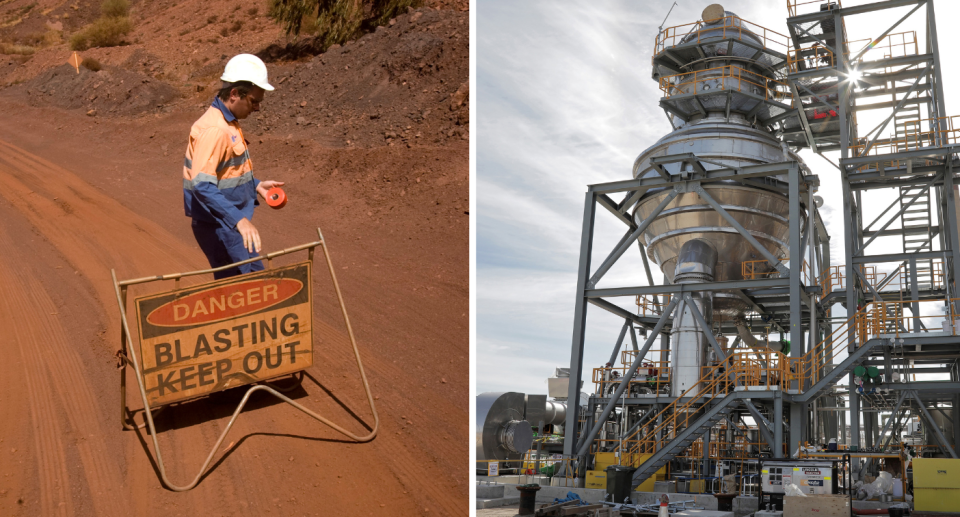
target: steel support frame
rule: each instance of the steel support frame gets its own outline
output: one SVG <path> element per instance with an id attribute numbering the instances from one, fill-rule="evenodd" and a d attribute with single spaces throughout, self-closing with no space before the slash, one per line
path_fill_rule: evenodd
<path id="1" fill-rule="evenodd" d="M 919 260 L 943 258 L 948 297 L 957 298 L 955 275 L 960 271 L 960 236 L 957 225 L 957 209 L 953 194 L 955 180 L 953 169 L 957 148 L 938 141 L 934 147 L 877 156 L 852 156 L 849 149 L 859 138 L 852 120 L 855 109 L 851 83 L 842 80 L 838 86 L 838 113 L 840 121 L 840 172 L 842 185 L 846 290 L 845 301 L 848 316 L 853 314 L 866 291 L 873 291 L 860 274 L 860 267 L 887 262 L 910 263 L 910 297 L 915 300 L 923 296 L 917 291 L 914 264 Z M 942 249 L 924 253 L 888 253 L 880 255 L 866 255 L 865 248 L 878 236 L 898 235 L 897 230 L 887 231 L 890 221 L 878 230 L 864 231 L 881 220 L 892 207 L 865 228 L 862 219 L 860 196 L 869 189 L 899 186 L 936 187 L 939 193 L 940 233 L 939 242 Z M 893 117 L 897 109 L 908 102 L 906 97 L 921 87 L 931 93 L 931 118 L 946 116 L 944 101 L 942 74 L 935 23 L 934 0 L 888 0 L 847 8 L 833 10 L 831 14 L 838 32 L 838 47 L 842 46 L 839 35 L 846 16 L 912 5 L 912 12 L 925 13 L 928 38 L 926 54 L 881 60 L 862 64 L 862 70 L 913 64 L 922 65 L 923 72 L 910 77 L 903 77 L 896 80 L 916 79 L 912 87 L 896 91 L 896 100 L 883 108 L 893 111 L 875 133 L 871 132 L 871 145 L 879 141 L 884 127 Z M 947 382 L 937 382 L 928 386 L 907 382 L 895 383 L 887 382 L 881 387 L 896 391 L 897 411 L 903 401 L 912 398 L 920 402 L 921 410 L 925 411 L 915 388 L 921 388 L 920 393 L 931 392 L 947 393 L 956 405 L 960 400 L 960 377 Z M 860 399 L 856 393 L 852 372 L 849 376 L 850 445 L 860 446 L 861 420 Z M 922 346 L 940 342 L 942 338 L 918 332 L 905 337 L 908 341 Z M 823 19 L 826 15 L 819 12 L 788 20 L 788 24 Z M 840 77 L 849 76 L 851 63 L 838 59 L 836 73 Z M 911 163 L 904 169 L 883 169 L 883 162 L 896 161 Z M 852 326 L 848 335 L 849 353 L 853 353 L 858 344 Z M 913 165 L 913 159 L 941 160 L 941 165 Z M 887 421 L 880 433 L 881 438 L 897 416 L 896 410 Z M 860 166 L 878 163 L 878 170 L 857 171 Z M 865 359 L 880 353 L 880 346 L 863 355 Z M 891 222 L 899 218 L 899 213 L 891 218 Z M 854 472 L 862 471 L 854 465 Z M 865 443 L 870 446 L 881 444 Z"/>
<path id="2" fill-rule="evenodd" d="M 801 250 L 805 234 L 801 230 L 801 224 L 810 222 L 811 218 L 802 216 L 801 202 L 808 199 L 809 190 L 817 180 L 815 176 L 805 177 L 796 162 L 789 162 L 734 168 L 711 162 L 715 169 L 706 169 L 695 155 L 658 157 L 658 165 L 675 161 L 691 161 L 694 169 L 686 178 L 674 176 L 638 179 L 591 185 L 585 195 L 571 353 L 567 419 L 565 428 L 564 455 L 585 460 L 591 443 L 604 420 L 603 416 L 595 422 L 593 411 L 585 416 L 586 424 L 583 436 L 578 436 L 577 423 L 582 417 L 576 413 L 580 407 L 580 382 L 584 373 L 583 359 L 586 336 L 586 318 L 588 305 L 595 305 L 626 318 L 628 312 L 609 302 L 609 298 L 673 293 L 675 302 L 693 292 L 739 289 L 749 293 L 761 293 L 772 288 L 779 288 L 789 295 L 789 334 L 794 358 L 806 352 L 804 336 L 806 329 L 802 314 L 808 296 L 802 273 L 803 257 L 797 256 L 789 268 L 765 256 L 783 276 L 745 280 L 699 284 L 665 284 L 661 285 L 610 287 L 596 288 L 596 282 L 620 259 L 642 232 L 659 211 L 664 209 L 675 195 L 694 191 L 711 205 L 716 203 L 701 186 L 711 182 L 726 179 L 743 180 L 776 176 L 787 177 L 787 187 L 781 191 L 789 197 L 789 242 L 792 250 Z M 601 206 L 629 227 L 625 235 L 615 246 L 597 272 L 591 271 L 594 243 L 597 206 Z M 671 188 L 671 193 L 645 221 L 635 221 L 623 216 L 649 188 Z M 772 396 L 774 408 L 769 440 L 776 456 L 782 456 L 784 440 L 784 419 L 783 394 L 777 390 Z M 815 252 L 822 261 L 821 268 L 829 266 L 829 238 L 815 207 L 811 205 L 808 210 L 814 211 L 815 235 Z M 796 423 L 797 428 L 791 428 L 791 443 L 800 444 L 805 438 L 805 427 Z M 605 401 L 611 412 L 624 401 L 616 393 Z M 720 353 L 720 346 L 707 330 L 707 341 Z M 608 195 L 622 192 L 623 200 L 618 204 Z M 664 310 L 659 323 L 666 323 L 672 311 Z M 647 345 L 660 333 L 661 328 L 648 335 Z M 730 216 L 722 207 L 713 206 L 721 216 Z M 579 471 L 582 476 L 586 462 L 581 460 Z M 648 282 L 653 276 L 646 265 Z M 740 234 L 752 238 L 745 228 Z M 701 327 L 706 323 L 695 314 Z M 816 302 L 811 311 L 821 310 Z M 761 245 L 758 250 L 762 255 L 766 250 Z M 670 334 L 664 329 L 661 338 Z M 622 337 L 616 342 L 622 345 Z"/>

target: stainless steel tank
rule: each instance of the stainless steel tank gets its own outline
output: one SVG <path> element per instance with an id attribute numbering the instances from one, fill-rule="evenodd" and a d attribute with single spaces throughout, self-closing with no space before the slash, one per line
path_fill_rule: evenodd
<path id="1" fill-rule="evenodd" d="M 672 200 L 642 235 L 649 258 L 659 265 L 671 283 L 678 253 L 683 244 L 692 239 L 705 239 L 715 245 L 719 256 L 715 276 L 716 281 L 738 280 L 743 278 L 742 267 L 744 261 L 762 260 L 760 253 L 710 205 L 695 192 L 681 193 Z M 652 157 L 693 152 L 700 158 L 738 167 L 767 163 L 799 160 L 795 153 L 781 149 L 780 142 L 766 131 L 754 128 L 740 115 L 732 115 L 728 121 L 722 113 L 712 113 L 707 117 L 675 130 L 642 153 L 635 162 L 634 177 L 653 177 L 658 175 L 649 162 Z M 735 181 L 706 183 L 703 187 L 705 191 L 777 258 L 788 258 L 789 212 L 788 197 L 776 191 L 746 186 Z M 668 194 L 668 190 L 649 191 L 639 202 L 634 215 L 637 222 L 642 222 Z M 733 315 L 746 309 L 736 296 L 723 296 L 716 300 L 715 310 Z M 774 270 L 767 262 L 753 265 L 755 273 L 766 276 Z M 682 174 L 679 165 L 665 167 L 670 175 Z M 787 178 L 781 178 L 782 187 Z"/>
<path id="2" fill-rule="evenodd" d="M 736 15 L 715 4 L 704 11 L 705 22 L 698 30 L 678 39 L 677 47 L 694 42 L 704 55 L 680 48 L 673 55 L 691 55 L 680 67 L 685 73 L 664 80 L 672 83 L 672 95 L 687 95 L 685 102 L 699 102 L 707 115 L 696 115 L 640 154 L 633 166 L 633 177 L 658 177 L 659 173 L 651 165 L 651 158 L 690 153 L 715 164 L 702 162 L 705 169 L 720 168 L 720 164 L 737 167 L 794 160 L 804 166 L 802 160 L 765 127 L 759 127 L 735 106 L 728 114 L 726 91 L 731 90 L 769 97 L 779 95 L 775 81 L 778 75 L 769 68 L 770 54 L 750 49 L 745 43 L 762 47 L 765 41 L 750 31 Z M 678 254 L 685 243 L 696 238 L 708 241 L 716 248 L 719 258 L 714 276 L 715 282 L 743 279 L 742 268 L 745 261 L 763 260 L 762 255 L 695 191 L 677 195 L 641 236 L 650 257 L 672 283 Z M 789 200 L 779 189 L 785 189 L 787 177 L 765 178 L 760 188 L 733 181 L 704 183 L 703 189 L 778 259 L 789 258 Z M 723 292 L 714 294 L 713 313 L 733 318 L 751 309 L 738 296 Z M 637 205 L 633 216 L 638 223 L 644 220 L 670 192 L 666 189 L 648 191 Z M 662 166 L 669 175 L 680 175 L 692 170 L 690 166 L 676 163 Z M 751 266 L 758 277 L 772 274 L 775 270 L 764 261 Z M 713 45 L 708 42 L 732 39 L 736 41 Z M 658 77 L 664 69 L 656 68 L 653 76 Z M 714 95 L 713 90 L 719 90 L 724 95 Z M 666 41 L 668 49 L 674 42 Z"/>

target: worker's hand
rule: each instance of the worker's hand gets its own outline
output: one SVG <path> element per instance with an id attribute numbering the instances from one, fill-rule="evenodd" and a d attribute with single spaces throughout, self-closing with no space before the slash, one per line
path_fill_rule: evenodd
<path id="1" fill-rule="evenodd" d="M 272 180 L 266 180 L 260 182 L 257 187 L 257 192 L 262 198 L 266 199 L 268 190 L 274 187 L 279 187 L 285 184 L 283 182 Z"/>
<path id="2" fill-rule="evenodd" d="M 259 253 L 261 249 L 261 242 L 258 230 L 255 227 L 249 219 L 243 218 L 238 222 L 236 227 L 243 239 L 244 247 L 251 253 L 255 252 Z"/>

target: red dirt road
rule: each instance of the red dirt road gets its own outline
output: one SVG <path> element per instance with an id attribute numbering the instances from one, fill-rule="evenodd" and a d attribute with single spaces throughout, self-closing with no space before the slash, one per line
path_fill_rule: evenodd
<path id="1" fill-rule="evenodd" d="M 357 444 L 271 397 L 257 393 L 218 452 L 211 470 L 193 491 L 178 494 L 161 487 L 150 437 L 143 431 L 121 431 L 119 419 L 119 377 L 113 355 L 119 347 L 119 315 L 110 278 L 111 267 L 120 279 L 205 268 L 207 263 L 194 242 L 182 210 L 179 163 L 192 113 L 123 121 L 92 121 L 81 114 L 0 102 L 0 212 L 0 515 L 464 515 L 468 514 L 468 218 L 466 214 L 467 149 L 313 149 L 307 160 L 332 174 L 314 177 L 287 163 L 293 148 L 305 152 L 295 141 L 265 139 L 251 150 L 254 162 L 277 164 L 256 174 L 259 178 L 285 180 L 290 203 L 279 213 L 262 206 L 254 219 L 269 251 L 315 240 L 317 225 L 324 229 L 381 418 L 380 435 L 370 443 Z M 315 267 L 314 364 L 295 399 L 358 434 L 367 433 L 362 422 L 372 422 L 325 267 Z M 185 485 L 196 473 L 239 400 L 242 387 L 212 398 L 170 407 L 156 417 L 160 445 L 170 480 Z M 129 374 L 127 399 L 131 407 L 141 407 L 134 377 Z M 131 297 L 173 287 L 171 282 L 131 293 Z M 373 184 L 387 170 L 394 179 Z"/>

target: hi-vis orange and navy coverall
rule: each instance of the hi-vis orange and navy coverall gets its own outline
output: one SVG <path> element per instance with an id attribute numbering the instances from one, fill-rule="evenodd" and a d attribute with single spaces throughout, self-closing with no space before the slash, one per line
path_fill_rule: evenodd
<path id="1" fill-rule="evenodd" d="M 237 119 L 219 98 L 215 98 L 210 108 L 192 126 L 185 158 L 183 186 L 185 215 L 192 218 L 192 230 L 202 250 L 213 268 L 219 267 L 258 256 L 244 247 L 242 237 L 236 227 L 241 218 L 252 220 L 255 205 L 259 205 L 256 188 L 260 181 L 253 177 L 250 156 Z M 264 269 L 262 263 L 258 261 L 219 272 L 213 276 L 218 279 Z"/>

